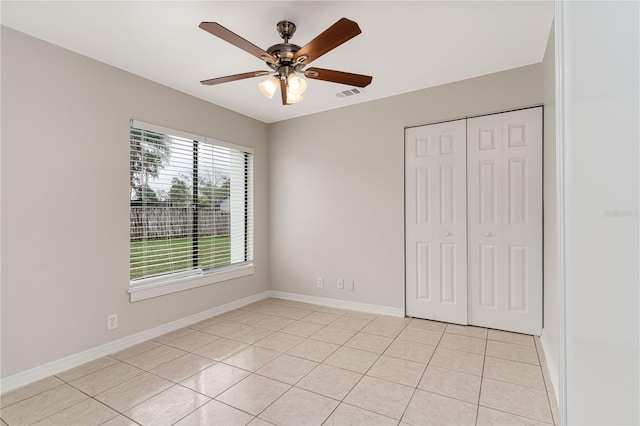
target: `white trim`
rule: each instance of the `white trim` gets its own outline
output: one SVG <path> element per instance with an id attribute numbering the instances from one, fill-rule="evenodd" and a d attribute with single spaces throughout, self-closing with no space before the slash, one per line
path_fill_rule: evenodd
<path id="1" fill-rule="evenodd" d="M 179 130 L 169 128 L 162 126 L 144 122 L 137 120 L 134 119 L 130 120 L 130 126 L 140 129 L 151 131 L 164 134 L 169 136 L 173 136 L 189 140 L 195 140 L 201 142 L 205 142 L 207 138 L 206 137 Z"/>
<path id="2" fill-rule="evenodd" d="M 194 269 L 189 269 L 170 273 L 161 275 L 157 275 L 144 278 L 136 280 L 130 281 L 130 287 L 143 287 L 152 284 L 158 284 L 160 283 L 169 284 L 175 281 L 190 278 L 201 276 L 204 274 L 203 270 L 199 268 Z"/>
<path id="3" fill-rule="evenodd" d="M 183 131 L 141 121 L 133 119 L 130 119 L 130 125 L 132 127 L 164 134 L 170 136 L 174 136 L 189 140 L 196 140 L 196 141 L 226 148 L 233 149 L 244 152 L 253 154 L 253 148 L 224 141 Z"/>
<path id="4" fill-rule="evenodd" d="M 72 355 L 47 363 L 25 371 L 0 379 L 0 390 L 2 394 L 17 388 L 56 374 L 119 351 L 170 332 L 196 323 L 204 320 L 267 298 L 269 297 L 269 290 L 250 296 L 216 307 L 173 321 L 152 328 Z"/>
<path id="5" fill-rule="evenodd" d="M 558 364 L 550 357 L 546 355 L 552 353 L 552 351 L 547 349 L 550 345 L 543 330 L 542 336 L 540 336 L 540 340 L 542 348 L 542 351 L 545 355 L 546 365 L 550 378 L 553 389 L 553 397 L 555 398 L 557 406 L 560 407 L 560 392 L 558 379 L 560 374 Z"/>
<path id="6" fill-rule="evenodd" d="M 255 273 L 255 264 L 243 264 L 236 266 L 232 265 L 221 270 L 210 272 L 211 273 L 193 275 L 180 278 L 173 278 L 163 281 L 158 281 L 157 278 L 148 283 L 130 286 L 128 293 L 130 293 L 130 302 L 135 302 L 190 289 L 251 275 Z"/>
<path id="7" fill-rule="evenodd" d="M 564 116 L 565 112 L 564 75 L 564 41 L 565 29 L 564 12 L 565 2 L 556 0 L 555 5 L 554 32 L 555 36 L 555 92 L 556 114 L 556 193 L 557 231 L 557 278 L 560 289 L 560 340 L 558 374 L 559 385 L 558 400 L 558 406 L 560 413 L 560 424 L 567 424 L 567 339 L 566 316 L 566 265 L 565 261 L 566 243 L 565 226 L 566 222 L 565 211 L 565 154 L 565 125 Z"/>
<path id="8" fill-rule="evenodd" d="M 398 317 L 404 317 L 405 315 L 404 308 L 400 308 L 385 306 L 368 304 L 343 300 L 305 295 L 301 294 L 277 291 L 271 290 L 269 293 L 270 297 L 309 303 L 331 307 L 342 309 L 393 316 Z"/>

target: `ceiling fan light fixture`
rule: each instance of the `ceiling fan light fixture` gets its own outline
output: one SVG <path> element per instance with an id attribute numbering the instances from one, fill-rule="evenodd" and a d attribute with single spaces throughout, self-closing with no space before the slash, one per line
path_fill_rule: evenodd
<path id="1" fill-rule="evenodd" d="M 289 74 L 287 81 L 288 89 L 288 93 L 296 97 L 301 97 L 307 87 L 307 82 L 302 78 L 295 74 Z"/>
<path id="2" fill-rule="evenodd" d="M 296 95 L 292 93 L 289 91 L 287 91 L 286 104 L 288 105 L 297 103 L 301 101 L 302 101 L 303 97 L 300 95 Z"/>
<path id="3" fill-rule="evenodd" d="M 274 95 L 280 84 L 278 79 L 274 76 L 271 76 L 265 80 L 258 85 L 260 90 L 267 98 L 272 99 Z"/>

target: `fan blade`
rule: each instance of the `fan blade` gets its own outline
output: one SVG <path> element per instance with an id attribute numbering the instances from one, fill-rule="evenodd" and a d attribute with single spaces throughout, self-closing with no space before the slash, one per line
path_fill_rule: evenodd
<path id="1" fill-rule="evenodd" d="M 359 87 L 367 87 L 372 81 L 372 77 L 370 76 L 350 73 L 319 68 L 310 68 L 305 71 L 305 76 L 311 79 L 315 79 Z"/>
<path id="2" fill-rule="evenodd" d="M 304 46 L 294 55 L 294 62 L 303 56 L 308 57 L 300 62 L 307 64 L 342 44 L 361 33 L 361 31 L 357 23 L 346 18 L 342 18 L 326 30 Z"/>
<path id="3" fill-rule="evenodd" d="M 201 81 L 201 84 L 206 85 L 214 85 L 227 82 L 256 77 L 267 75 L 272 73 L 268 71 L 260 71 L 256 71 L 238 74 L 215 78 Z"/>
<path id="4" fill-rule="evenodd" d="M 220 38 L 266 62 L 275 63 L 278 61 L 274 57 L 262 49 L 258 47 L 219 24 L 214 22 L 201 22 L 199 27 L 215 36 Z"/>
<path id="5" fill-rule="evenodd" d="M 282 104 L 284 105 L 288 105 L 287 100 L 287 88 L 286 81 L 282 79 L 280 81 L 281 94 L 282 100 Z"/>

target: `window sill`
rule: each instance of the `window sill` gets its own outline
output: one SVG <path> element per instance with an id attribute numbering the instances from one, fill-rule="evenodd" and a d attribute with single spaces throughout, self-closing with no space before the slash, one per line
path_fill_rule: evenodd
<path id="1" fill-rule="evenodd" d="M 130 295 L 130 302 L 135 302 L 186 290 L 255 274 L 255 264 L 247 264 L 249 265 L 232 266 L 219 271 L 212 272 L 201 275 L 178 278 L 130 287 L 128 291 Z"/>

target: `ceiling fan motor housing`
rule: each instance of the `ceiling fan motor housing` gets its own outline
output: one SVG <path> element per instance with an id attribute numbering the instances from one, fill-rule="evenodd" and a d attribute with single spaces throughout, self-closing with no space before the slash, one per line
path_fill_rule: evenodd
<path id="1" fill-rule="evenodd" d="M 266 63 L 274 69 L 276 69 L 282 65 L 291 65 L 295 54 L 301 47 L 297 45 L 289 43 L 282 43 L 271 46 L 267 50 L 267 52 L 278 59 L 277 63 Z"/>
<path id="2" fill-rule="evenodd" d="M 289 21 L 280 21 L 276 27 L 278 32 L 283 39 L 284 43 L 275 44 L 267 49 L 267 53 L 278 59 L 276 63 L 265 61 L 268 66 L 282 74 L 287 75 L 292 72 L 297 71 L 301 71 L 304 66 L 300 60 L 296 61 L 299 63 L 294 63 L 294 56 L 302 47 L 288 42 L 295 32 L 296 28 L 295 24 Z"/>

